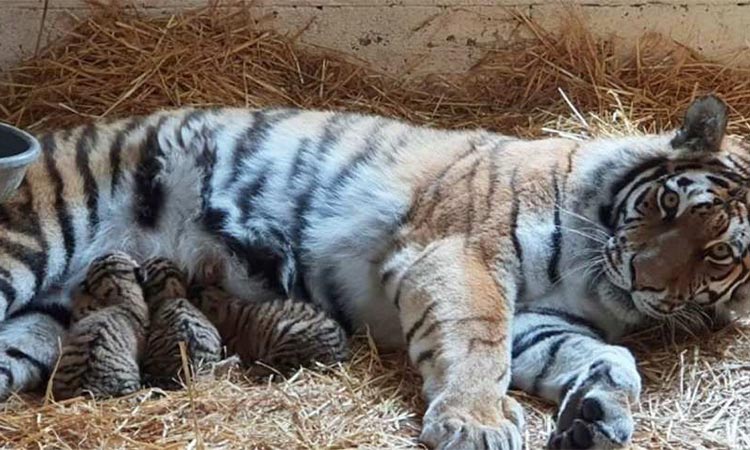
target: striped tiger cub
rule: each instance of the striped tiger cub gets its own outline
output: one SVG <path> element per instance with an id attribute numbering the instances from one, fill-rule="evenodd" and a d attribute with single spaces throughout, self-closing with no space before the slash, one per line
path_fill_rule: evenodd
<path id="1" fill-rule="evenodd" d="M 179 386 L 179 375 L 182 370 L 182 359 L 178 342 L 184 342 L 187 349 L 188 363 L 198 372 L 221 359 L 222 353 L 221 339 L 217 330 L 201 311 L 187 300 L 187 279 L 175 263 L 166 258 L 156 257 L 148 260 L 143 264 L 144 283 L 143 287 L 151 318 L 145 354 L 142 366 L 143 374 L 148 384 L 165 388 L 173 388 Z"/>
<path id="2" fill-rule="evenodd" d="M 344 329 L 323 310 L 308 303 L 288 299 L 284 300 L 272 300 L 258 303 L 235 298 L 219 287 L 195 285 L 191 287 L 191 300 L 217 327 L 227 348 L 228 354 L 237 354 L 245 366 L 250 366 L 257 362 L 261 362 L 275 370 L 284 372 L 317 362 L 328 364 L 346 360 L 349 354 L 348 340 Z"/>
<path id="3" fill-rule="evenodd" d="M 743 309 L 750 275 L 750 223 L 747 219 L 750 151 L 740 140 L 726 137 L 727 107 L 718 97 L 708 95 L 692 102 L 679 129 L 658 134 L 578 141 L 555 138 L 527 140 L 481 130 L 439 130 L 372 115 L 290 109 L 180 108 L 39 135 L 43 151 L 15 194 L 0 207 L 0 396 L 40 385 L 56 358 L 56 340 L 71 319 L 68 289 L 79 280 L 93 257 L 123 249 L 140 261 L 156 255 L 170 258 L 200 282 L 212 260 L 222 263 L 221 287 L 234 297 L 258 301 L 287 297 L 321 307 L 349 332 L 366 327 L 380 347 L 403 346 L 422 377 L 427 406 L 420 438 L 429 447 L 444 449 L 520 449 L 523 444 L 523 411 L 507 393 L 510 385 L 560 405 L 550 448 L 624 448 L 635 430 L 630 407 L 637 402 L 642 385 L 632 353 L 616 343 L 623 334 L 656 323 L 697 324 L 702 314 L 722 315 Z"/>
<path id="4" fill-rule="evenodd" d="M 74 321 L 69 333 L 63 340 L 62 353 L 52 381 L 52 388 L 55 399 L 60 400 L 85 395 L 101 398 L 120 396 L 135 392 L 141 388 L 141 377 L 139 365 L 144 349 L 148 314 L 139 282 L 139 265 L 126 254 L 117 252 L 100 257 L 92 262 L 82 286 L 80 294 L 74 297 L 72 306 Z"/>

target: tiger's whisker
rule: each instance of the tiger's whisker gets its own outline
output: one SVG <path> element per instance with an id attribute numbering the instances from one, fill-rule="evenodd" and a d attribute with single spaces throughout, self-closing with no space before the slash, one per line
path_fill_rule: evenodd
<path id="1" fill-rule="evenodd" d="M 559 211 L 567 214 L 580 220 L 590 224 L 594 226 L 594 228 L 603 233 L 609 237 L 610 235 L 607 229 L 600 224 L 595 222 L 592 220 L 578 213 L 571 211 L 559 204 L 555 205 L 555 206 Z"/>
<path id="2" fill-rule="evenodd" d="M 598 243 L 602 244 L 606 244 L 606 241 L 602 239 L 585 233 L 577 229 L 572 228 L 563 226 L 560 226 L 560 228 L 567 231 L 581 236 Z"/>

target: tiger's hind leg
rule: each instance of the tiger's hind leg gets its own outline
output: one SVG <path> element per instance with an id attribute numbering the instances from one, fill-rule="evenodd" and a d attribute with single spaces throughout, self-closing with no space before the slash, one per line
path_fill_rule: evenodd
<path id="1" fill-rule="evenodd" d="M 0 401 L 5 400 L 11 393 L 38 388 L 46 383 L 59 355 L 59 340 L 68 328 L 70 320 L 70 310 L 63 294 L 56 294 L 37 299 L 15 311 L 0 324 Z"/>
<path id="2" fill-rule="evenodd" d="M 522 448 L 523 411 L 518 403 L 506 395 L 510 379 L 510 325 L 512 317 L 512 307 L 487 265 L 469 248 L 464 247 L 464 239 L 446 239 L 431 244 L 421 251 L 402 250 L 387 261 L 381 272 L 386 291 L 398 308 L 410 358 L 423 377 L 423 392 L 428 403 L 420 439 L 430 447 L 441 449 L 518 450 Z"/>
<path id="3" fill-rule="evenodd" d="M 634 426 L 630 407 L 638 400 L 641 384 L 634 358 L 627 349 L 605 343 L 602 339 L 601 332 L 584 318 L 565 312 L 543 307 L 532 307 L 518 311 L 513 325 L 513 385 L 527 392 L 544 397 L 559 404 L 556 429 L 549 440 L 548 445 L 550 449 L 617 449 L 626 447 L 631 440 Z"/>

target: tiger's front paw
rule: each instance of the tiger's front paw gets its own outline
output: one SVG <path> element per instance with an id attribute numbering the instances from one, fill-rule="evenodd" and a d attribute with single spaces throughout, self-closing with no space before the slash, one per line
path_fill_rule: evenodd
<path id="1" fill-rule="evenodd" d="M 522 434 L 524 426 L 523 410 L 515 400 L 507 396 L 494 401 L 486 399 L 478 399 L 473 407 L 467 408 L 464 401 L 454 403 L 447 400 L 436 399 L 425 414 L 423 429 L 419 440 L 431 448 L 442 450 L 520 450 L 523 446 Z"/>
<path id="2" fill-rule="evenodd" d="M 571 419 L 558 420 L 557 428 L 551 437 L 549 443 L 549 449 L 618 449 L 626 447 L 629 443 L 632 437 L 634 427 L 632 417 L 624 394 L 613 392 L 592 392 L 578 401 L 567 405 L 563 415 L 570 415 Z"/>
<path id="3" fill-rule="evenodd" d="M 567 395 L 558 416 L 557 428 L 550 438 L 548 445 L 549 449 L 620 449 L 628 446 L 632 438 L 634 426 L 630 405 L 636 400 L 640 391 L 640 379 L 632 374 L 622 373 L 606 364 L 595 364 L 590 370 L 587 377 Z"/>

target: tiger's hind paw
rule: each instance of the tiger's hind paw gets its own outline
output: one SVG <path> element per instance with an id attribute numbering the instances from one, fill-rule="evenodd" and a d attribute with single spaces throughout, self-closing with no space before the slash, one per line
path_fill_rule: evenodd
<path id="1" fill-rule="evenodd" d="M 521 450 L 523 446 L 522 432 L 524 427 L 523 411 L 520 405 L 513 399 L 509 397 L 500 398 L 499 404 L 488 404 L 473 414 L 462 411 L 463 408 L 454 409 L 439 402 L 431 407 L 426 414 L 420 440 L 430 448 L 441 450 Z M 492 420 L 488 423 L 483 422 L 491 416 Z"/>

